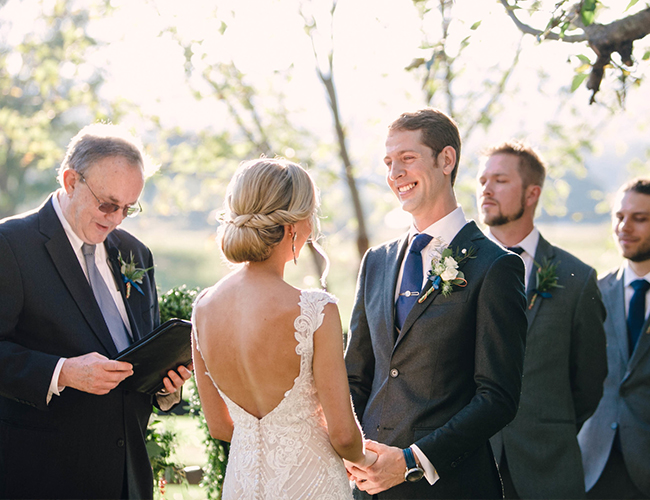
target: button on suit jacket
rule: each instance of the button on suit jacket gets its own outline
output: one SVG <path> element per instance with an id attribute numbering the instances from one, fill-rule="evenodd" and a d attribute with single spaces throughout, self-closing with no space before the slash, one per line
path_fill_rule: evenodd
<path id="1" fill-rule="evenodd" d="M 144 440 L 145 432 L 152 406 L 152 396 L 115 389 L 103 397 L 67 388 L 46 406 L 46 397 L 55 366 L 60 357 L 72 357 L 95 352 L 110 358 L 117 352 L 91 288 L 49 199 L 39 210 L 2 221 L 0 225 L 0 498 L 121 498 L 125 473 L 129 498 L 152 498 L 152 476 Z M 147 268 L 153 265 L 152 255 L 145 246 L 127 232 L 117 229 L 107 236 L 105 244 L 111 267 L 118 281 L 135 339 L 147 334 L 160 323 L 153 269 L 143 276 L 142 294 L 133 289 L 127 300 L 117 260 L 118 251 L 127 259 L 131 251 L 140 267 Z"/>
<path id="2" fill-rule="evenodd" d="M 435 290 L 421 303 L 416 303 L 406 319 L 398 340 L 394 341 L 394 296 L 399 268 L 407 247 L 407 236 L 369 250 L 362 261 L 350 329 L 350 343 L 346 352 L 346 364 L 353 402 L 367 438 L 402 448 L 415 444 L 422 450 L 437 470 L 440 479 L 432 486 L 424 479 L 416 483 L 403 483 L 377 496 L 384 498 L 501 498 L 501 486 L 488 439 L 515 416 L 520 392 L 526 328 L 523 260 L 486 238 L 473 222 L 468 222 L 449 245 L 455 251 L 474 249 L 475 257 L 460 264 L 468 285 L 463 288 L 456 286 L 448 297 Z"/>
<path id="3" fill-rule="evenodd" d="M 593 416 L 585 422 L 578 436 L 584 466 L 586 489 L 590 490 L 598 480 L 606 464 L 618 429 L 623 457 L 630 477 L 638 489 L 646 495 L 650 496 L 650 423 L 650 319 L 646 319 L 635 349 L 630 357 L 629 352 L 625 308 L 624 283 L 624 268 L 620 267 L 600 279 L 598 283 L 607 312 L 605 327 L 607 339 L 607 351 L 608 373 L 605 380 L 603 396 Z"/>
<path id="4" fill-rule="evenodd" d="M 540 235 L 534 261 L 541 266 L 546 262 L 557 265 L 558 284 L 563 287 L 551 289 L 552 298 L 537 297 L 532 308 L 527 310 L 528 328 L 521 399 L 516 418 L 490 441 L 499 461 L 504 448 L 514 485 L 521 498 L 540 498 L 575 499 L 585 497 L 581 456 L 577 440 L 577 432 L 586 419 L 593 414 L 602 395 L 604 381 L 607 371 L 604 322 L 605 311 L 598 288 L 595 270 L 567 252 L 553 246 Z M 537 264 L 528 283 L 527 298 L 530 305 L 535 293 Z"/>

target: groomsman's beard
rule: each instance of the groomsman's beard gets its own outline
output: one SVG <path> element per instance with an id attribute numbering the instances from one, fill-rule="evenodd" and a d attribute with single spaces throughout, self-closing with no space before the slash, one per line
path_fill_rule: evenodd
<path id="1" fill-rule="evenodd" d="M 520 219 L 524 215 L 525 209 L 525 193 L 522 193 L 519 210 L 513 214 L 503 214 L 499 204 L 499 213 L 492 217 L 484 213 L 483 221 L 487 226 L 492 227 L 502 226 L 509 223 Z"/>
<path id="2" fill-rule="evenodd" d="M 646 241 L 636 252 L 626 256 L 624 251 L 622 251 L 623 257 L 633 262 L 639 263 L 644 262 L 650 260 L 650 241 Z"/>

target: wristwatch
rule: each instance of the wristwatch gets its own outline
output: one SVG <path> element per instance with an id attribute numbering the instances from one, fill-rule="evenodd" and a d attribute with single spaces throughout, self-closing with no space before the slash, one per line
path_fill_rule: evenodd
<path id="1" fill-rule="evenodd" d="M 402 450 L 405 460 L 406 464 L 405 481 L 412 482 L 416 482 L 422 479 L 424 475 L 424 471 L 417 463 L 414 456 L 412 449 L 410 447 Z"/>

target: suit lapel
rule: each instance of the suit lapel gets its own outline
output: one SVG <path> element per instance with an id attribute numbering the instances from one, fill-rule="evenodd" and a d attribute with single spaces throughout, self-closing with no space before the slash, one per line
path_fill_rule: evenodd
<path id="1" fill-rule="evenodd" d="M 436 298 L 440 293 L 442 286 L 435 290 L 433 290 L 421 304 L 418 299 L 406 318 L 402 329 L 395 345 L 397 346 L 415 322 Z M 474 222 L 470 221 L 462 228 L 449 245 L 451 249 L 469 249 L 472 241 L 485 237 L 479 230 Z M 432 283 L 428 281 L 423 293 L 427 293 L 432 287 Z M 428 269 L 430 263 L 423 263 L 425 273 Z"/>
<path id="2" fill-rule="evenodd" d="M 533 268 L 530 271 L 526 295 L 527 295 L 527 302 L 528 306 L 526 310 L 526 315 L 528 322 L 528 330 L 529 330 L 538 312 L 543 300 L 548 300 L 539 296 L 536 298 L 532 308 L 529 307 L 535 294 L 536 284 L 536 277 L 538 266 L 544 265 L 545 260 L 552 264 L 555 259 L 555 251 L 548 241 L 547 242 L 540 233 L 539 239 L 534 258 Z"/>
<path id="3" fill-rule="evenodd" d="M 133 313 L 131 301 L 138 302 L 137 291 L 133 286 L 131 289 L 130 298 L 126 299 L 126 285 L 122 276 L 120 265 L 118 258 L 120 254 L 119 245 L 119 239 L 114 233 L 110 233 L 105 242 L 108 258 L 108 263 L 111 270 L 117 283 L 128 317 L 134 342 L 140 339 L 143 334 L 142 330 L 143 328 L 142 324 L 136 320 L 137 316 Z M 122 257 L 128 259 L 128 256 Z M 143 332 L 145 334 L 150 332 Z"/>
<path id="4" fill-rule="evenodd" d="M 52 205 L 51 198 L 49 199 L 39 213 L 39 227 L 41 232 L 51 239 L 44 244 L 58 272 L 82 314 L 105 349 L 112 356 L 117 355 L 117 350 L 106 325 L 89 283 L 79 263 L 76 255 Z"/>
<path id="5" fill-rule="evenodd" d="M 394 336 L 396 328 L 395 325 L 395 293 L 398 284 L 397 282 L 402 262 L 409 244 L 409 234 L 407 233 L 390 249 L 387 255 L 386 281 L 387 285 L 384 291 L 384 309 L 386 317 L 387 330 L 389 335 L 390 344 L 396 344 Z"/>
<path id="6" fill-rule="evenodd" d="M 629 347 L 625 310 L 624 277 L 624 267 L 622 266 L 616 275 L 611 277 L 606 284 L 607 286 L 602 289 L 603 300 L 606 305 L 607 313 L 611 318 L 613 325 L 613 331 L 617 333 L 615 336 L 621 358 L 626 366 L 629 359 Z"/>

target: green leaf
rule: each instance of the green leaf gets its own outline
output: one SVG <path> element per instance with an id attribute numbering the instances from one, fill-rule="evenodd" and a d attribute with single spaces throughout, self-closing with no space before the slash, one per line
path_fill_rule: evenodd
<path id="1" fill-rule="evenodd" d="M 635 5 L 638 1 L 639 0 L 631 0 L 627 7 L 626 8 L 624 12 L 625 12 Z"/>
<path id="2" fill-rule="evenodd" d="M 585 0 L 582 6 L 580 14 L 583 23 L 587 26 L 593 23 L 595 18 L 595 12 L 597 4 L 597 0 Z"/>
<path id="3" fill-rule="evenodd" d="M 584 81 L 588 76 L 588 74 L 586 73 L 582 73 L 575 75 L 572 81 L 571 88 L 571 92 L 574 92 Z"/>
<path id="4" fill-rule="evenodd" d="M 647 51 L 646 51 L 642 57 L 642 60 L 646 60 L 650 59 L 650 50 L 649 50 Z"/>
<path id="5" fill-rule="evenodd" d="M 580 54 L 576 56 L 582 63 L 587 64 L 591 64 L 590 60 L 587 56 Z"/>
<path id="6" fill-rule="evenodd" d="M 470 27 L 470 30 L 476 30 L 480 25 L 482 21 L 480 20 L 476 22 Z"/>

